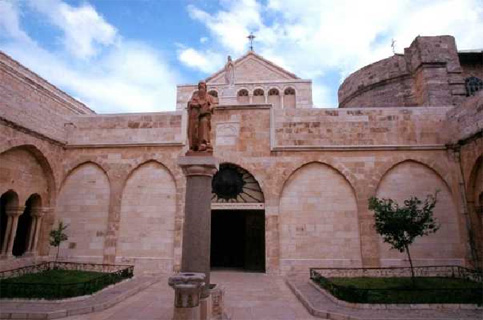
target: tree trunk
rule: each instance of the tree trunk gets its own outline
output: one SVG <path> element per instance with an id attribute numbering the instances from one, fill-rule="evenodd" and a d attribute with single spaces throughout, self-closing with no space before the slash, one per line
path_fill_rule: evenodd
<path id="1" fill-rule="evenodd" d="M 58 257 L 60 248 L 60 244 L 57 248 L 58 248 L 57 251 L 56 257 L 55 261 L 57 262 L 58 261 Z"/>
<path id="2" fill-rule="evenodd" d="M 405 247 L 408 257 L 410 265 L 411 271 L 412 284 L 414 288 L 416 285 L 415 280 L 415 276 L 413 268 L 412 260 L 410 254 L 409 247 L 406 245 Z"/>

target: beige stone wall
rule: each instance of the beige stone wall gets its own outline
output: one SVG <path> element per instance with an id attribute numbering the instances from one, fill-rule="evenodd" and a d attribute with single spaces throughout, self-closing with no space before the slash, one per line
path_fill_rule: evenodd
<path id="1" fill-rule="evenodd" d="M 273 112 L 274 147 L 294 147 L 339 146 L 394 146 L 411 145 L 415 146 L 432 145 L 442 145 L 448 140 L 446 120 L 446 114 L 452 107 L 436 107 L 428 108 L 420 107 L 418 108 L 370 108 L 358 109 L 354 108 L 334 109 L 282 110 L 277 110 Z"/>
<path id="2" fill-rule="evenodd" d="M 177 158 L 181 153 L 181 147 L 171 146 L 118 146 L 114 145 L 110 147 L 75 147 L 67 149 L 63 171 L 66 175 L 81 164 L 87 162 L 96 164 L 106 175 L 109 182 L 110 191 L 107 203 L 106 230 L 101 258 L 104 263 L 112 263 L 124 261 L 134 261 L 137 270 L 152 272 L 169 272 L 179 269 L 181 254 L 181 238 L 184 204 L 184 192 L 185 184 L 184 177 L 176 164 Z M 157 232 L 161 230 L 167 234 L 171 234 L 172 239 L 149 238 L 145 241 L 141 241 L 133 236 L 149 223 L 154 222 L 163 222 L 163 225 L 150 225 L 153 229 L 145 228 L 144 231 Z M 153 216 L 155 212 L 160 212 L 154 206 L 162 205 L 160 210 L 169 209 L 173 200 L 175 204 L 174 228 L 169 229 L 169 215 L 160 217 Z M 133 204 L 138 196 L 146 205 L 136 209 Z M 166 259 L 164 255 L 171 241 L 172 245 L 172 253 Z M 126 242 L 120 247 L 125 239 L 135 239 L 130 245 L 126 246 Z M 131 247 L 135 247 L 140 255 L 133 257 Z M 128 221 L 122 217 L 133 217 L 133 211 L 140 213 Z M 162 242 L 164 247 L 152 248 Z M 140 190 L 149 190 L 145 196 Z M 150 196 L 155 193 L 160 199 Z M 153 253 L 148 258 L 148 252 Z"/>
<path id="3" fill-rule="evenodd" d="M 453 143 L 470 138 L 477 134 L 483 130 L 483 91 L 475 95 L 466 99 L 463 104 L 449 111 L 446 116 L 447 119 L 445 124 L 447 128 L 451 133 L 449 142 Z"/>
<path id="4" fill-rule="evenodd" d="M 61 245 L 60 255 L 63 259 L 101 263 L 103 260 L 104 243 L 107 231 L 108 221 L 110 189 L 108 178 L 100 167 L 92 163 L 85 163 L 74 169 L 66 178 L 60 190 L 56 208 L 56 219 L 61 220 L 69 226 L 66 230 L 69 239 Z M 49 254 L 55 255 L 55 251 L 53 248 Z"/>
<path id="5" fill-rule="evenodd" d="M 310 163 L 295 171 L 285 184 L 280 200 L 280 227 L 280 270 L 284 273 L 300 271 L 305 271 L 311 267 L 361 267 L 361 259 L 359 230 L 357 206 L 354 193 L 350 185 L 341 174 L 329 166 L 318 163 Z"/>
<path id="6" fill-rule="evenodd" d="M 465 249 L 463 243 L 461 218 L 459 215 L 453 198 L 459 195 L 453 195 L 446 183 L 433 170 L 422 164 L 412 161 L 408 161 L 399 164 L 387 172 L 382 179 L 376 193 L 378 198 L 390 198 L 397 201 L 402 205 L 404 200 L 414 195 L 423 201 L 428 194 L 433 194 L 438 190 L 438 201 L 434 210 L 434 216 L 440 224 L 440 229 L 434 234 L 419 238 L 410 247 L 411 256 L 416 265 L 465 265 Z M 406 253 L 400 253 L 396 250 L 390 250 L 390 246 L 380 241 L 381 266 L 408 266 Z"/>
<path id="7" fill-rule="evenodd" d="M 81 116 L 73 117 L 67 126 L 68 130 L 68 146 L 97 145 L 122 145 L 145 144 L 179 144 L 185 136 L 182 126 L 182 112 L 164 112 L 164 113 L 104 115 L 86 116 Z"/>
<path id="8" fill-rule="evenodd" d="M 172 272 L 173 268 L 175 219 L 176 211 L 176 188 L 173 178 L 168 170 L 157 162 L 152 161 L 142 165 L 133 171 L 128 179 L 123 192 L 121 207 L 120 227 L 116 255 L 116 262 L 126 264 L 135 264 L 137 272 L 149 271 L 154 272 Z"/>
<path id="9" fill-rule="evenodd" d="M 404 265 L 405 257 L 388 252 L 373 229 L 373 215 L 367 208 L 367 198 L 377 194 L 403 199 L 414 192 L 422 196 L 438 187 L 442 190 L 439 217 L 444 224 L 437 234 L 415 245 L 415 255 L 418 262 L 440 264 L 452 262 L 466 264 L 470 255 L 465 249 L 468 239 L 466 212 L 471 216 L 470 225 L 477 230 L 476 240 L 481 239 L 481 225 L 471 206 L 474 196 L 480 189 L 480 161 L 483 150 L 481 135 L 481 104 L 476 96 L 457 108 L 438 106 L 435 102 L 431 108 L 297 109 L 283 110 L 255 104 L 216 108 L 212 123 L 214 154 L 220 161 L 237 164 L 252 174 L 259 183 L 265 197 L 266 263 L 268 273 L 306 271 L 311 266 L 355 266 Z M 48 235 L 55 217 L 71 224 L 68 230 L 70 238 L 60 252 L 65 258 L 109 263 L 135 262 L 137 270 L 171 272 L 179 269 L 184 207 L 185 178 L 177 165 L 177 158 L 186 151 L 183 112 L 120 115 L 76 116 L 85 111 L 81 105 L 68 112 L 76 101 L 36 79 L 37 87 L 1 68 L 0 96 L 0 158 L 20 147 L 35 158 L 36 164 L 24 153 L 8 163 L 28 161 L 27 170 L 41 166 L 46 181 L 49 204 L 56 209 L 42 224 L 41 253 L 48 254 Z M 283 90 L 284 86 L 294 83 L 296 94 L 298 107 L 311 106 L 311 81 L 285 79 L 281 81 L 268 80 L 241 84 L 251 90 L 262 88 L 266 93 L 274 86 Z M 447 90 L 461 84 L 453 75 L 459 72 L 451 57 L 422 43 L 424 51 L 411 65 L 432 64 L 431 55 L 446 60 Z M 432 89 L 424 86 L 435 74 L 417 74 L 419 97 L 446 101 L 447 93 L 431 96 Z M 195 86 L 179 86 L 178 107 L 183 109 Z M 459 147 L 446 147 L 447 142 L 457 143 Z M 415 177 L 421 178 L 422 184 L 415 184 Z M 437 89 L 444 85 L 436 78 Z M 215 83 L 221 94 L 224 88 Z M 467 194 L 459 188 L 466 185 Z M 332 228 L 333 233 L 321 231 Z"/>
<path id="10" fill-rule="evenodd" d="M 345 79 L 338 92 L 339 102 L 339 107 L 343 108 L 362 107 L 389 107 L 397 105 L 402 106 L 437 106 L 458 105 L 465 97 L 464 81 L 454 38 L 450 36 L 437 36 L 433 37 L 417 37 L 408 48 L 404 49 L 404 55 L 396 55 L 374 63 L 358 70 Z"/>
<path id="11" fill-rule="evenodd" d="M 24 67 L 8 56 L 0 52 L 0 118 L 13 122 L 20 126 L 33 130 L 38 133 L 57 140 L 62 141 L 66 141 L 66 132 L 64 128 L 64 123 L 68 121 L 69 117 L 73 115 L 80 114 L 95 113 L 93 111 L 47 82 L 28 69 Z"/>

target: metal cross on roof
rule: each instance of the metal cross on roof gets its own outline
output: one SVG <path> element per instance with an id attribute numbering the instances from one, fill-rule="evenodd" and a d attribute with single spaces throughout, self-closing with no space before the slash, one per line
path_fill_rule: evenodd
<path id="1" fill-rule="evenodd" d="M 250 51 L 253 51 L 253 42 L 254 38 L 255 38 L 257 37 L 253 35 L 253 32 L 251 32 L 249 36 L 247 38 L 249 39 L 250 43 Z"/>

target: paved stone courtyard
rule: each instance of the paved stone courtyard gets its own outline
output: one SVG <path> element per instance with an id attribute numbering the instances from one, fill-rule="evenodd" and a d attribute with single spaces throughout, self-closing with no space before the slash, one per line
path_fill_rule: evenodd
<path id="1" fill-rule="evenodd" d="M 237 320 L 291 320 L 320 319 L 311 315 L 291 291 L 282 277 L 256 273 L 220 272 L 212 272 L 212 283 L 222 283 L 226 289 L 225 310 L 228 319 Z M 170 320 L 172 316 L 173 290 L 168 287 L 166 278 L 111 308 L 100 312 L 64 318 L 70 320 L 126 320 L 130 319 L 145 320 Z M 390 311 L 380 310 L 356 310 L 339 306 L 317 293 L 310 285 L 306 285 L 304 280 L 297 278 L 295 283 L 317 309 L 324 310 L 333 313 L 329 319 L 410 319 L 414 320 L 443 319 L 447 320 L 464 319 L 483 319 L 483 310 L 394 310 Z M 346 317 L 336 317 L 344 313 Z"/>

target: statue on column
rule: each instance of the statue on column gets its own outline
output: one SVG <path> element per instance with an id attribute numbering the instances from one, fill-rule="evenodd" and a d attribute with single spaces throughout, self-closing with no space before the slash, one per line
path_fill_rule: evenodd
<path id="1" fill-rule="evenodd" d="M 188 103 L 187 110 L 188 108 L 188 128 L 189 150 L 193 152 L 212 152 L 213 150 L 210 137 L 211 131 L 211 116 L 216 104 L 215 100 L 211 95 L 207 93 L 207 85 L 205 81 L 200 81 L 198 84 L 198 89 L 192 96 Z"/>
<path id="2" fill-rule="evenodd" d="M 227 62 L 224 67 L 225 71 L 225 83 L 230 86 L 233 85 L 234 85 L 235 79 L 235 69 L 234 64 L 230 55 L 229 57 L 228 55 Z"/>

